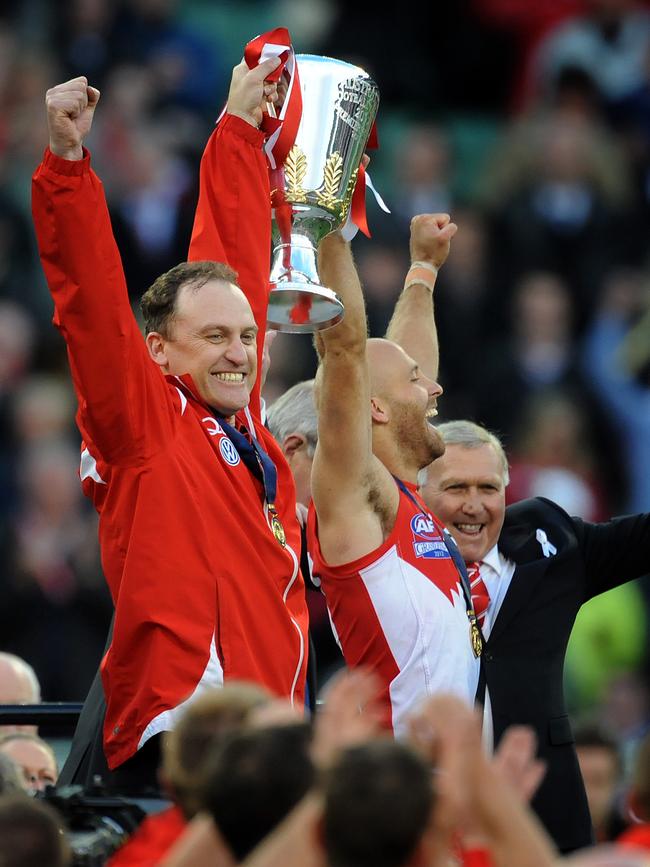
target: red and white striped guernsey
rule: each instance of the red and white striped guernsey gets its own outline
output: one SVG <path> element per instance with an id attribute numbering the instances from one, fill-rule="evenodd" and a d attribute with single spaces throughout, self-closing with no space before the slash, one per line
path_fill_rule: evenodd
<path id="1" fill-rule="evenodd" d="M 346 662 L 349 667 L 363 666 L 375 672 L 382 681 L 385 706 L 385 724 L 398 736 L 405 734 L 406 716 L 425 697 L 442 692 L 454 693 L 473 705 L 479 676 L 479 661 L 473 654 L 470 639 L 470 629 L 461 579 L 443 539 L 443 525 L 429 512 L 412 485 L 406 485 L 412 496 L 401 489 L 397 517 L 392 532 L 382 545 L 364 557 L 345 565 L 329 566 L 324 560 L 318 540 L 317 516 L 312 502 L 309 512 L 307 535 L 314 576 L 319 579 Z"/>

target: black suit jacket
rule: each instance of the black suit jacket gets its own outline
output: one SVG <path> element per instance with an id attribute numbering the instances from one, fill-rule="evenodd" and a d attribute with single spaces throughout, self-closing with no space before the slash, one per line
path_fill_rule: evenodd
<path id="1" fill-rule="evenodd" d="M 566 851 L 588 845 L 592 839 L 591 823 L 563 693 L 563 668 L 566 647 L 579 607 L 590 598 L 650 571 L 650 514 L 618 518 L 603 524 L 591 524 L 570 516 L 553 502 L 538 497 L 508 506 L 498 544 L 501 554 L 516 564 L 512 581 L 486 642 L 483 659 L 483 676 L 489 690 L 496 743 L 511 724 L 527 724 L 537 733 L 539 756 L 547 762 L 547 773 L 532 805 L 560 849 Z M 541 529 L 558 553 L 545 556 L 536 530 Z"/>

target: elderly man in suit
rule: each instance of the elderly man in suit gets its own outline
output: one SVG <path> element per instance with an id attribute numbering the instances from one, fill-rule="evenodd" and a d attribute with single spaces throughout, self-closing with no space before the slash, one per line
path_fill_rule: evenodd
<path id="1" fill-rule="evenodd" d="M 514 723 L 532 726 L 537 733 L 539 754 L 547 763 L 547 773 L 532 805 L 561 850 L 570 851 L 592 843 L 591 822 L 563 694 L 563 668 L 566 645 L 578 610 L 588 599 L 647 572 L 650 564 L 650 514 L 622 517 L 600 524 L 587 523 L 564 512 L 557 504 L 542 498 L 530 499 L 505 507 L 505 488 L 508 483 L 508 464 L 500 441 L 491 432 L 469 421 L 453 421 L 436 427 L 446 446 L 445 453 L 420 474 L 420 493 L 427 504 L 441 519 L 453 535 L 465 561 L 472 586 L 472 594 L 485 639 L 479 697 L 485 697 L 485 735 L 495 746 L 506 728 Z"/>

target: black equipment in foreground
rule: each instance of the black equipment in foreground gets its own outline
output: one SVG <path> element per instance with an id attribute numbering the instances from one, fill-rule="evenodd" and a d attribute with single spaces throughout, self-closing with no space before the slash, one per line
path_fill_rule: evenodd
<path id="1" fill-rule="evenodd" d="M 73 854 L 73 867 L 102 867 L 108 859 L 127 839 L 136 829 L 149 812 L 155 812 L 167 806 L 170 802 L 163 800 L 130 799 L 119 796 L 107 795 L 99 780 L 96 785 L 85 790 L 80 786 L 69 786 L 60 788 L 48 787 L 45 792 L 36 796 L 54 807 L 64 820 L 68 830 L 66 835 Z"/>

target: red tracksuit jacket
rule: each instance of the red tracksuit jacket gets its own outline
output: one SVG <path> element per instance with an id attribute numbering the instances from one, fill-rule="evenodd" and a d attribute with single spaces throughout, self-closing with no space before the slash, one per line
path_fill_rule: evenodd
<path id="1" fill-rule="evenodd" d="M 116 609 L 113 642 L 101 665 L 107 703 L 104 744 L 111 769 L 128 759 L 150 736 L 172 727 L 184 701 L 203 688 L 234 678 L 256 682 L 303 705 L 307 641 L 307 611 L 299 565 L 300 538 L 292 476 L 281 451 L 259 420 L 259 388 L 251 397 L 250 409 L 256 433 L 278 470 L 277 509 L 287 534 L 287 548 L 279 546 L 268 523 L 260 484 L 240 460 L 236 465 L 210 408 L 197 399 L 190 377 L 165 377 L 150 358 L 131 310 L 119 255 L 113 236 L 101 182 L 91 170 L 88 155 L 78 162 L 59 159 L 48 151 L 33 178 L 33 211 L 41 257 L 55 305 L 54 321 L 66 340 L 72 376 L 78 399 L 77 422 L 83 438 L 81 472 L 84 490 L 99 511 L 102 564 Z M 237 270 L 263 336 L 266 320 L 270 234 L 269 185 L 260 132 L 236 117 L 226 116 L 210 139 L 201 166 L 201 193 L 189 258 L 223 260 Z"/>

